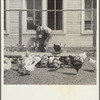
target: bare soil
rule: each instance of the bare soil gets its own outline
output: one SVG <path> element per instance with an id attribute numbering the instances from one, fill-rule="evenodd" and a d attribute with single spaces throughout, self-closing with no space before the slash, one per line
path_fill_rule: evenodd
<path id="1" fill-rule="evenodd" d="M 79 70 L 78 74 L 75 69 L 70 67 L 62 68 L 61 68 L 58 70 L 56 72 L 54 68 L 34 68 L 36 69 L 32 72 L 31 73 L 30 75 L 19 76 L 18 71 L 17 73 L 18 66 L 15 65 L 17 64 L 13 64 L 12 67 L 12 69 L 8 71 L 6 76 L 4 78 L 4 84 L 17 84 L 21 85 L 22 84 L 37 85 L 96 85 L 96 72 L 93 71 L 93 67 L 89 64 L 88 60 L 86 59 L 85 63 L 83 64 L 83 68 Z"/>

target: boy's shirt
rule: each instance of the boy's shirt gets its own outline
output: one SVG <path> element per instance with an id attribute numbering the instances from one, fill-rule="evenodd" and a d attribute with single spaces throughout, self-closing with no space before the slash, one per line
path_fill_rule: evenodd
<path id="1" fill-rule="evenodd" d="M 52 30 L 48 27 L 44 26 L 40 26 L 41 32 L 41 34 L 47 33 L 47 35 L 52 35 Z"/>

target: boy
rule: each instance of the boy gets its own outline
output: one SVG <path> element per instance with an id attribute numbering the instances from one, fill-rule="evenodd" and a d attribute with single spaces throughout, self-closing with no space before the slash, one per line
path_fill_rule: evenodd
<path id="1" fill-rule="evenodd" d="M 50 39 L 51 39 L 52 35 L 52 31 L 49 27 L 37 25 L 34 25 L 34 29 L 36 32 L 36 43 L 39 39 L 39 46 L 38 50 L 41 52 L 43 52 L 47 51 L 48 46 L 47 46 Z M 41 36 L 40 41 L 39 38 L 40 34 Z"/>

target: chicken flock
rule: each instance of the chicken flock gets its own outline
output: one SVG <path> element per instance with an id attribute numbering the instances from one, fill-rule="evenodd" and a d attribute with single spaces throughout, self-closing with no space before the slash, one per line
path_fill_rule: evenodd
<path id="1" fill-rule="evenodd" d="M 71 67 L 75 69 L 77 73 L 78 73 L 78 72 L 82 67 L 85 62 L 85 60 L 87 57 L 87 53 L 85 52 L 80 54 L 76 56 L 71 55 L 65 56 L 48 56 L 44 55 L 42 56 L 30 55 L 29 51 L 26 51 L 25 55 L 23 56 L 21 61 L 19 60 L 17 60 L 18 72 L 19 73 L 25 75 L 30 75 L 32 71 L 34 71 L 36 67 L 42 67 L 55 68 L 55 71 L 61 68 L 65 68 L 67 64 L 67 67 Z M 4 58 L 4 75 L 6 75 L 7 71 L 11 69 L 12 67 L 12 63 L 13 59 L 5 57 Z M 96 60 L 91 59 L 93 58 L 88 58 L 89 63 L 93 66 L 95 67 L 93 67 L 94 69 L 92 70 L 95 70 L 96 66 Z"/>

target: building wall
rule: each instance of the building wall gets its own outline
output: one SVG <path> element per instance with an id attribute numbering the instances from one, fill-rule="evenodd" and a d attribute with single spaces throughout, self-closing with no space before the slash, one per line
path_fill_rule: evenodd
<path id="1" fill-rule="evenodd" d="M 54 34 L 50 43 L 49 46 L 52 46 L 53 43 L 61 43 L 62 45 L 62 47 L 65 43 L 67 47 L 92 47 L 92 40 L 93 36 L 91 35 L 87 35 L 81 34 L 81 12 L 79 11 L 68 11 L 63 13 L 63 30 L 64 28 L 63 32 L 58 33 L 60 34 L 55 34 L 55 32 L 52 33 Z M 19 31 L 19 15 L 18 11 L 10 11 L 12 12 L 7 12 L 9 15 L 9 19 L 8 17 L 9 23 L 7 27 L 8 30 L 7 31 L 8 34 L 7 34 L 4 36 L 5 46 L 9 46 L 13 45 L 14 46 L 18 44 L 19 42 L 17 41 L 19 41 L 18 37 Z M 82 0 L 63 0 L 63 8 L 66 9 L 81 9 L 82 5 Z M 22 9 L 23 6 L 21 1 L 23 0 L 8 0 L 9 2 L 9 7 L 7 8 L 12 9 Z M 33 43 L 31 42 L 35 40 L 33 39 L 32 41 L 32 37 L 36 37 L 34 36 L 36 35 L 26 34 L 23 33 L 22 43 L 25 45 L 29 46 L 29 45 Z M 24 24 L 23 27 L 25 27 Z"/>
<path id="2" fill-rule="evenodd" d="M 67 41 L 65 42 L 69 43 L 66 45 L 69 47 L 81 46 L 82 47 L 86 46 L 84 47 L 91 47 L 92 45 L 92 35 L 89 35 L 85 34 L 87 35 L 82 35 L 81 30 L 82 30 L 81 27 L 82 23 L 81 25 L 82 21 L 81 23 L 81 16 L 82 12 L 78 11 L 73 11 L 65 13 L 67 14 L 67 18 L 66 21 L 67 25 L 66 29 L 67 27 L 66 38 Z M 66 0 L 67 9 L 82 9 L 82 0 Z"/>

